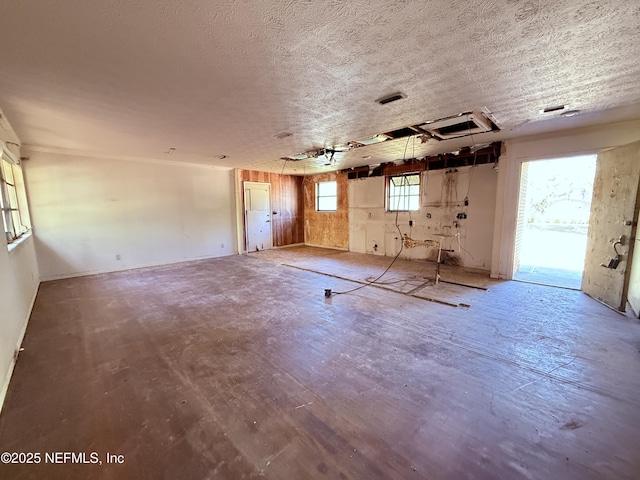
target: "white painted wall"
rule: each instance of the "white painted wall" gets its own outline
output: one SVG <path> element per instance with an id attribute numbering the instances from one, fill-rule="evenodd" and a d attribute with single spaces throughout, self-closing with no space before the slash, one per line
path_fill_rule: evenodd
<path id="1" fill-rule="evenodd" d="M 491 269 L 491 276 L 495 278 L 511 279 L 513 275 L 513 261 L 521 166 L 522 162 L 597 153 L 607 149 L 628 144 L 640 140 L 640 120 L 626 122 L 559 132 L 551 134 L 516 138 L 505 142 L 506 154 L 501 155 L 496 196 L 496 203 L 494 229 L 494 239 Z"/>
<path id="2" fill-rule="evenodd" d="M 2 381 L 0 388 L 0 409 L 2 405 L 14 366 L 14 354 L 22 342 L 39 284 L 36 256 L 34 246 L 33 237 L 30 236 L 9 252 L 3 240 L 0 245 L 0 373 Z"/>
<path id="3" fill-rule="evenodd" d="M 21 344 L 38 288 L 39 280 L 35 250 L 32 236 L 23 239 L 9 251 L 3 233 L 0 237 L 0 382 L 0 410 L 2 406 L 14 366 L 14 354 Z M 2 128 L 0 128 L 0 139 L 4 142 L 12 142 L 16 144 L 21 143 L 2 114 L 1 116 Z M 18 158 L 21 154 L 14 148 L 13 151 Z"/>
<path id="4" fill-rule="evenodd" d="M 461 250 L 455 240 L 445 240 L 445 248 L 452 248 L 460 255 L 462 266 L 490 270 L 494 228 L 494 220 L 497 180 L 498 175 L 493 169 L 493 163 L 470 167 L 460 167 L 453 174 L 440 170 L 422 173 L 421 206 L 419 212 L 411 213 L 399 212 L 397 218 L 401 233 L 407 234 L 415 240 L 439 240 L 438 234 L 459 234 Z M 401 240 L 396 224 L 396 213 L 386 212 L 384 203 L 385 195 L 385 177 L 373 177 L 349 181 L 349 197 L 350 251 L 391 256 L 395 256 L 400 248 Z M 422 259 L 433 258 L 435 250 L 424 246 L 404 249 L 400 257 L 408 259 Z M 467 213 L 467 219 L 456 219 L 459 212 Z M 454 187 L 448 190 L 446 185 L 449 180 Z M 469 200 L 468 206 L 463 205 L 466 196 Z M 409 227 L 409 219 L 413 220 L 413 228 Z"/>
<path id="5" fill-rule="evenodd" d="M 237 253 L 234 174 L 232 169 L 162 162 L 106 159 L 33 151 L 25 170 L 35 235 L 35 242 L 41 279 L 44 280 L 227 255 Z"/>

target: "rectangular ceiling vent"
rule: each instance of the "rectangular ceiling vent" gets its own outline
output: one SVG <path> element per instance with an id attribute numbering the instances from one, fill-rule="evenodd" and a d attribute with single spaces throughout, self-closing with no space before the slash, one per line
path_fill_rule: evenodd
<path id="1" fill-rule="evenodd" d="M 397 101 L 401 99 L 406 98 L 406 94 L 405 94 L 401 92 L 398 92 L 391 94 L 381 98 L 380 98 L 375 101 L 381 105 L 383 105 Z"/>
<path id="2" fill-rule="evenodd" d="M 437 139 L 444 140 L 461 137 L 488 132 L 499 129 L 481 111 L 472 111 L 422 124 L 418 127 L 428 132 Z"/>

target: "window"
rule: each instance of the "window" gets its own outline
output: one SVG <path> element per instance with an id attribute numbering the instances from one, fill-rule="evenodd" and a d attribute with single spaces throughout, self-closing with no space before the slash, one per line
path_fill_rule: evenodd
<path id="1" fill-rule="evenodd" d="M 387 211 L 415 211 L 419 210 L 420 202 L 420 173 L 412 173 L 401 175 L 388 177 L 389 181 L 387 193 Z"/>
<path id="2" fill-rule="evenodd" d="M 26 197 L 22 175 L 22 171 L 19 165 L 11 159 L 12 158 L 4 150 L 1 157 L 0 176 L 0 208 L 2 212 L 2 216 L 7 243 L 12 243 L 24 234 L 29 231 L 30 227 L 29 217 L 26 208 Z"/>
<path id="3" fill-rule="evenodd" d="M 316 211 L 337 211 L 337 181 L 330 181 L 328 182 L 322 182 L 316 183 Z"/>

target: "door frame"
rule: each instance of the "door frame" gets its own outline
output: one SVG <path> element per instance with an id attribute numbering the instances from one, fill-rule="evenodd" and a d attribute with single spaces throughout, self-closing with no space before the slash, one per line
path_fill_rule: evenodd
<path id="1" fill-rule="evenodd" d="M 631 236 L 628 242 L 628 266 L 625 280 L 626 288 L 625 295 L 628 303 L 632 311 L 636 318 L 640 318 L 640 303 L 638 300 L 638 284 L 632 282 L 632 275 L 635 280 L 640 272 L 640 251 L 636 251 L 636 248 L 640 242 L 638 235 L 638 223 L 640 219 L 640 182 L 639 182 L 637 195 L 636 208 L 634 213 L 634 217 Z"/>
<path id="2" fill-rule="evenodd" d="M 267 182 L 263 182 L 243 181 L 242 201 L 244 224 L 244 240 L 243 251 L 248 253 L 248 222 L 247 213 L 248 211 L 246 197 L 247 187 L 256 186 L 267 186 L 269 202 L 269 208 L 268 210 L 270 219 L 269 226 L 270 245 L 269 249 L 273 249 L 273 229 L 272 214 L 271 183 Z"/>
<path id="3" fill-rule="evenodd" d="M 525 227 L 528 220 L 524 217 L 527 212 L 527 203 L 529 194 L 529 170 L 530 166 L 544 162 L 560 162 L 585 157 L 592 157 L 596 165 L 598 161 L 598 153 L 584 153 L 582 154 L 577 154 L 558 156 L 554 156 L 546 158 L 534 158 L 522 160 L 520 164 L 518 183 L 518 194 L 515 214 L 515 221 L 513 239 L 513 253 L 511 280 L 515 278 L 519 271 L 521 265 L 522 241 Z M 582 290 L 582 279 L 584 276 L 584 265 L 581 272 L 580 287 L 576 290 Z M 563 287 L 558 285 L 550 284 L 548 285 L 563 288 L 575 288 L 573 287 Z M 593 194 L 594 185 L 592 182 L 591 189 Z M 530 280 L 522 280 L 517 280 L 527 282 Z M 531 283 L 537 283 L 533 279 Z M 591 211 L 592 203 L 589 207 Z M 590 219 L 588 225 L 592 222 Z"/>

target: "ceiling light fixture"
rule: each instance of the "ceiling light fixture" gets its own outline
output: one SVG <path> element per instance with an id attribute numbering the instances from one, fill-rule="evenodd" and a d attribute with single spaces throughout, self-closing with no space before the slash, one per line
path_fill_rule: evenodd
<path id="1" fill-rule="evenodd" d="M 223 155 L 218 155 L 217 158 L 223 160 L 221 159 L 226 159 L 227 157 L 227 155 L 221 154 Z"/>

